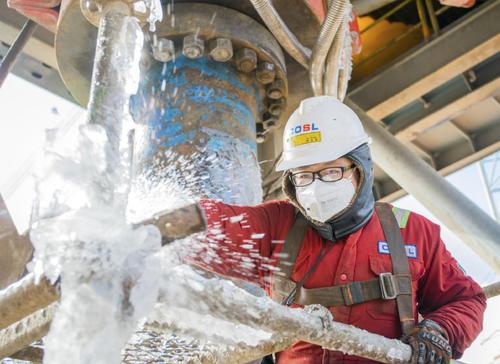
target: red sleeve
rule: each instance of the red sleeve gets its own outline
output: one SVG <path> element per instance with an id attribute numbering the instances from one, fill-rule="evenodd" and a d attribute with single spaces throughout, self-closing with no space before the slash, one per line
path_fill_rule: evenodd
<path id="1" fill-rule="evenodd" d="M 199 203 L 205 213 L 207 221 L 207 233 L 201 245 L 201 249 L 196 249 L 196 255 L 190 255 L 187 261 L 203 268 L 228 277 L 242 279 L 264 287 L 265 273 L 274 267 L 275 263 L 271 258 L 274 243 L 282 238 L 284 232 L 288 225 L 291 225 L 294 214 L 293 206 L 284 201 L 271 201 L 255 206 L 241 206 L 225 204 L 214 200 L 203 200 Z"/>
<path id="2" fill-rule="evenodd" d="M 447 250 L 440 237 L 440 227 L 432 223 L 426 262 L 426 272 L 419 284 L 418 305 L 419 311 L 424 318 L 433 320 L 446 330 L 450 344 L 453 349 L 453 358 L 460 358 L 465 350 L 470 346 L 482 329 L 483 317 L 486 306 L 486 298 L 482 289 L 471 277 L 466 276 L 456 261 Z"/>

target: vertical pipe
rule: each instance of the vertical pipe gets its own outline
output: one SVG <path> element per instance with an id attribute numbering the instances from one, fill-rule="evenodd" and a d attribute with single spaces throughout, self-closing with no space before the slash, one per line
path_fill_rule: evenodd
<path id="1" fill-rule="evenodd" d="M 329 9 L 326 17 L 322 25 L 316 42 L 312 52 L 309 71 L 311 86 L 315 96 L 323 94 L 323 78 L 325 63 L 327 57 L 335 36 L 339 28 L 345 14 L 345 10 L 349 3 L 348 0 L 343 0 L 333 1 L 329 0 Z"/>
<path id="2" fill-rule="evenodd" d="M 131 106 L 135 121 L 145 125 L 136 131 L 135 159 L 134 164 L 139 180 L 150 185 L 143 197 L 153 199 L 152 203 L 168 204 L 167 199 L 177 194 L 185 198 L 197 198 L 202 197 L 217 198 L 229 203 L 252 204 L 260 202 L 262 198 L 260 171 L 257 163 L 255 125 L 262 98 L 254 76 L 240 72 L 230 63 L 217 62 L 204 57 L 192 60 L 180 55 L 173 61 L 163 64 L 150 59 L 148 69 L 143 71 L 144 75 L 138 94 L 132 98 Z M 157 208 L 165 209 L 164 205 Z"/>
<path id="3" fill-rule="evenodd" d="M 371 149 L 375 162 L 386 172 L 403 188 L 420 202 L 441 221 L 453 231 L 467 244 L 488 264 L 498 273 L 500 273 L 500 225 L 496 222 L 486 213 L 442 177 L 432 168 L 364 112 L 364 111 L 350 100 L 346 102 L 356 113 L 360 118 L 366 131 L 372 139 Z"/>
<path id="4" fill-rule="evenodd" d="M 425 0 L 425 3 L 430 20 L 434 35 L 435 34 L 439 33 L 440 29 L 439 23 L 436 14 L 434 7 L 433 8 L 432 0 Z"/>
<path id="5" fill-rule="evenodd" d="M 430 28 L 426 17 L 426 14 L 424 5 L 423 0 L 416 0 L 416 4 L 419 17 L 422 28 L 423 35 L 425 39 L 429 38 L 431 34 Z"/>
<path id="6" fill-rule="evenodd" d="M 107 136 L 106 157 L 107 170 L 98 182 L 101 194 L 100 198 L 107 203 L 121 203 L 120 211 L 125 211 L 124 202 L 124 196 L 115 196 L 120 189 L 123 176 L 127 174 L 127 161 L 123 161 L 120 152 L 121 144 L 128 146 L 128 139 L 122 135 L 124 122 L 130 120 L 129 107 L 130 95 L 136 92 L 139 80 L 139 58 L 143 43 L 143 34 L 137 18 L 129 16 L 129 6 L 124 2 L 115 1 L 107 4 L 100 21 L 88 108 L 87 124 L 98 124 L 104 128 Z"/>
<path id="7" fill-rule="evenodd" d="M 328 53 L 326 64 L 323 86 L 325 95 L 329 95 L 338 98 L 339 73 L 339 69 L 341 64 L 341 55 L 346 39 L 345 33 L 346 33 L 347 22 L 344 20 L 341 24 L 338 31 L 335 36 L 333 44 Z"/>
<path id="8" fill-rule="evenodd" d="M 1 88 L 7 76 L 11 70 L 15 63 L 18 57 L 21 53 L 24 47 L 36 29 L 37 25 L 33 20 L 27 20 L 18 36 L 7 52 L 0 65 L 0 86 Z"/>

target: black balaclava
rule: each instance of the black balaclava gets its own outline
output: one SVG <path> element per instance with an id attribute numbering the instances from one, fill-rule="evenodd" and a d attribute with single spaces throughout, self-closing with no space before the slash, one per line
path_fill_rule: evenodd
<path id="1" fill-rule="evenodd" d="M 360 173 L 360 177 L 358 187 L 354 198 L 350 205 L 327 221 L 323 223 L 312 219 L 308 217 L 301 205 L 298 202 L 296 197 L 295 188 L 291 182 L 289 177 L 292 172 L 286 171 L 283 176 L 283 190 L 285 194 L 292 203 L 324 239 L 335 241 L 344 237 L 356 231 L 365 225 L 372 216 L 374 208 L 374 198 L 372 190 L 374 177 L 373 164 L 371 157 L 370 150 L 367 144 L 363 144 L 347 154 L 343 156 L 353 161 Z"/>

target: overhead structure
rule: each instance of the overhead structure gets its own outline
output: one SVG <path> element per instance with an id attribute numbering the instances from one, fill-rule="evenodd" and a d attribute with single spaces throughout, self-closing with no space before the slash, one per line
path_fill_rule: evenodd
<path id="1" fill-rule="evenodd" d="M 373 141 L 371 148 L 374 159 L 385 171 L 398 181 L 404 189 L 410 193 L 427 208 L 435 214 L 438 219 L 444 223 L 453 231 L 499 274 L 500 272 L 500 243 L 497 238 L 500 234 L 500 225 L 474 203 L 438 174 L 433 169 L 399 141 L 355 104 L 348 102 L 349 106 L 359 115 L 367 132 Z"/>

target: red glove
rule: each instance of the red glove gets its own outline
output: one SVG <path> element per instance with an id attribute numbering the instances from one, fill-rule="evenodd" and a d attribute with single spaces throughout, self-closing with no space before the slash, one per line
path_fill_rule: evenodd
<path id="1" fill-rule="evenodd" d="M 438 324 L 430 320 L 423 320 L 406 335 L 402 337 L 402 341 L 408 344 L 412 347 L 412 357 L 410 363 L 413 364 L 446 364 L 450 363 L 452 352 L 451 346 L 449 344 L 446 333 Z"/>

